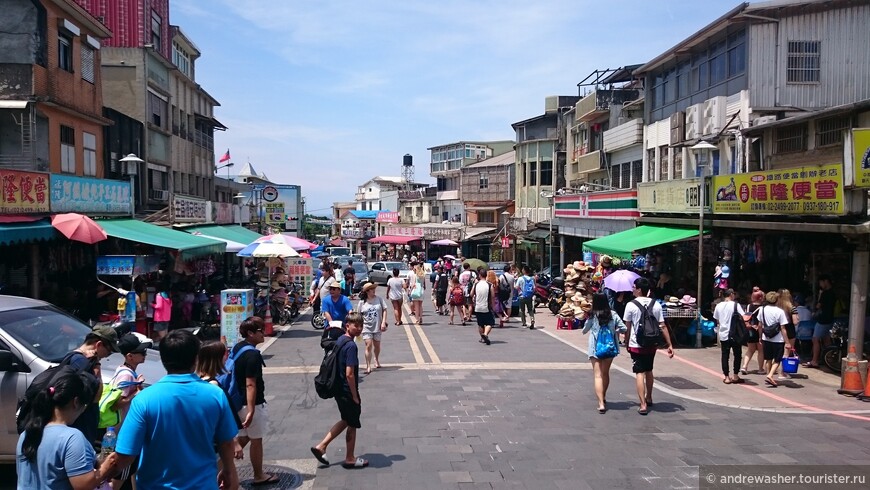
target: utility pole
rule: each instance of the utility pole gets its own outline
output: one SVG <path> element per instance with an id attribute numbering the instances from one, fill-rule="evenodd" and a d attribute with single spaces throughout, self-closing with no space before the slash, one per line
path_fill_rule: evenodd
<path id="1" fill-rule="evenodd" d="M 305 224 L 305 200 L 304 195 L 301 199 L 302 216 L 299 221 L 300 233 L 300 238 L 306 239 Z"/>

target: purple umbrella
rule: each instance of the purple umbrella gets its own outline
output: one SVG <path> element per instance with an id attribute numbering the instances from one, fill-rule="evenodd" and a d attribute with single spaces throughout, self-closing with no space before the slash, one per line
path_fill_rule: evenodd
<path id="1" fill-rule="evenodd" d="M 622 269 L 616 271 L 605 277 L 604 282 L 604 286 L 616 292 L 621 292 L 632 291 L 634 287 L 634 281 L 640 277 L 639 275 L 629 270 Z"/>

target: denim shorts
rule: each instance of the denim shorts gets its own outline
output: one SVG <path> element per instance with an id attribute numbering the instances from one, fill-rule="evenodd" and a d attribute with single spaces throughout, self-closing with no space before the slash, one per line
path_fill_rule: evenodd
<path id="1" fill-rule="evenodd" d="M 831 330 L 832 324 L 825 324 L 818 322 L 814 326 L 812 337 L 815 338 L 822 338 L 828 336 Z"/>

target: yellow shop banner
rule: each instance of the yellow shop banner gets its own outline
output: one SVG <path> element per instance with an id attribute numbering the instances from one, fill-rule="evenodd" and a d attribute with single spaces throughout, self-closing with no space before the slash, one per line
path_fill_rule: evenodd
<path id="1" fill-rule="evenodd" d="M 725 214 L 778 214 L 801 215 L 841 215 L 845 213 L 845 207 L 843 191 L 843 170 L 840 164 L 803 167 L 713 177 L 713 212 Z"/>
<path id="2" fill-rule="evenodd" d="M 854 183 L 855 187 L 870 187 L 870 128 L 866 129 L 853 129 L 852 132 L 854 172 Z"/>

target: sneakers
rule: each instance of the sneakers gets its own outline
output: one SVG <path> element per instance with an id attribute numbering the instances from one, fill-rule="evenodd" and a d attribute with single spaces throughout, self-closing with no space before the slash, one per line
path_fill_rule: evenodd
<path id="1" fill-rule="evenodd" d="M 533 321 L 529 326 L 528 328 L 531 330 L 534 330 L 535 329 L 535 325 Z"/>
<path id="2" fill-rule="evenodd" d="M 490 338 L 489 340 L 488 336 L 484 335 L 483 338 L 483 340 L 486 345 L 490 345 L 491 343 Z"/>

